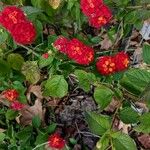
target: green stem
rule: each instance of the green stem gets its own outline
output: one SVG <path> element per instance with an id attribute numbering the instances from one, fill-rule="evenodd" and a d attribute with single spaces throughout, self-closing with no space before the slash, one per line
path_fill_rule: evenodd
<path id="1" fill-rule="evenodd" d="M 27 52 L 30 52 L 34 54 L 35 56 L 40 57 L 40 55 L 33 50 L 23 45 L 19 45 L 21 44 L 18 45 L 22 47 L 27 50 L 29 51 Z"/>
<path id="2" fill-rule="evenodd" d="M 46 142 L 38 145 L 34 148 L 31 150 L 36 150 L 38 148 L 48 144 L 50 142 Z"/>
<path id="3" fill-rule="evenodd" d="M 129 6 L 126 8 L 133 9 L 140 9 L 145 8 L 143 9 L 150 8 L 150 4 L 145 5 L 147 6 L 140 6 L 142 5 L 138 6 Z"/>

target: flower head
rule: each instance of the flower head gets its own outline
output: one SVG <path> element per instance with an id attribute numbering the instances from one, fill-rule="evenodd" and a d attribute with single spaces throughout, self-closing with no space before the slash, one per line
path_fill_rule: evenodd
<path id="1" fill-rule="evenodd" d="M 11 34 L 15 41 L 19 44 L 25 45 L 28 44 L 32 44 L 34 41 L 36 37 L 36 30 L 34 25 L 32 25 L 34 24 L 28 21 L 25 22 L 23 22 L 15 25 L 13 31 L 12 30 Z"/>
<path id="2" fill-rule="evenodd" d="M 21 103 L 18 101 L 14 101 L 13 103 L 12 101 L 10 108 L 16 111 L 18 111 L 24 108 L 25 105 Z"/>
<path id="3" fill-rule="evenodd" d="M 87 16 L 91 16 L 95 11 L 95 10 L 100 8 L 103 3 L 103 0 L 81 0 L 80 2 L 80 6 L 83 13 Z"/>
<path id="4" fill-rule="evenodd" d="M 94 12 L 93 14 L 89 19 L 89 21 L 90 25 L 96 28 L 98 28 L 102 26 L 107 24 L 111 19 L 112 18 L 112 14 L 109 8 L 105 5 L 104 5 L 99 9 L 95 10 L 95 14 Z"/>
<path id="5" fill-rule="evenodd" d="M 9 89 L 3 92 L 4 98 L 11 102 L 16 100 L 19 96 L 19 92 L 18 94 L 17 90 L 13 89 Z"/>
<path id="6" fill-rule="evenodd" d="M 62 36 L 61 36 L 57 38 L 53 45 L 54 45 L 54 47 L 60 51 L 62 53 L 68 54 L 67 53 L 67 45 L 69 41 L 68 40 L 68 39 Z"/>
<path id="7" fill-rule="evenodd" d="M 24 13 L 21 9 L 16 7 L 17 6 L 7 6 L 7 8 L 6 6 L 0 14 L 0 24 L 1 24 L 7 29 L 10 31 L 13 30 L 14 26 L 15 25 L 20 23 L 26 21 L 26 18 Z"/>
<path id="8" fill-rule="evenodd" d="M 104 57 L 100 57 L 96 64 L 98 72 L 103 75 L 109 75 L 114 73 L 115 71 L 116 66 L 115 63 L 114 58 L 110 56 L 102 56 Z"/>
<path id="9" fill-rule="evenodd" d="M 116 54 L 114 60 L 115 58 L 116 70 L 117 71 L 122 71 L 128 68 L 129 64 L 129 58 L 128 54 L 127 54 L 124 52 L 120 52 Z"/>
<path id="10" fill-rule="evenodd" d="M 49 145 L 50 148 L 63 149 L 65 145 L 65 140 L 61 137 L 60 136 L 58 133 L 56 133 L 52 134 L 48 139 Z"/>
<path id="11" fill-rule="evenodd" d="M 49 55 L 49 53 L 44 53 L 42 56 L 43 58 L 48 59 Z"/>
<path id="12" fill-rule="evenodd" d="M 75 39 L 73 39 L 68 43 L 67 47 L 68 53 L 68 57 L 73 60 L 79 64 L 83 65 L 87 65 L 93 61 L 94 57 L 94 50 L 92 48 L 85 45 L 80 41 L 79 40 L 74 38 Z"/>

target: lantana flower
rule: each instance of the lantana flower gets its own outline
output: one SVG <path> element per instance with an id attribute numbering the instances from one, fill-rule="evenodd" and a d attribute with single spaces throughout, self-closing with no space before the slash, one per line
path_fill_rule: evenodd
<path id="1" fill-rule="evenodd" d="M 127 69 L 129 65 L 129 57 L 127 53 L 123 52 L 120 52 L 116 54 L 115 57 L 116 71 L 123 71 Z"/>
<path id="2" fill-rule="evenodd" d="M 69 40 L 71 41 L 67 44 L 68 56 L 69 58 L 73 60 L 79 64 L 84 65 L 88 65 L 93 61 L 94 57 L 94 50 L 92 48 L 85 45 L 80 41 L 79 40 L 74 38 L 75 39 Z"/>
<path id="3" fill-rule="evenodd" d="M 31 21 L 27 21 L 25 22 L 21 22 L 23 23 L 16 24 L 12 32 L 11 33 L 12 36 L 16 42 L 16 43 L 24 45 L 28 44 L 32 44 L 34 42 L 36 35 L 36 30 L 33 24 L 34 23 L 29 22 Z"/>
<path id="4" fill-rule="evenodd" d="M 10 106 L 11 109 L 15 111 L 19 111 L 23 109 L 25 105 L 16 100 L 17 101 L 13 101 Z"/>
<path id="5" fill-rule="evenodd" d="M 13 38 L 16 43 L 24 45 L 31 44 L 33 43 L 36 37 L 36 31 L 35 27 L 32 22 L 29 21 L 26 17 L 23 11 L 19 8 L 15 6 L 6 6 L 0 13 L 0 24 L 8 30 L 11 34 Z"/>
<path id="6" fill-rule="evenodd" d="M 91 16 L 94 12 L 95 14 L 95 10 L 100 8 L 103 4 L 103 0 L 81 0 L 80 2 L 80 6 L 82 11 L 86 16 Z"/>
<path id="7" fill-rule="evenodd" d="M 116 70 L 116 66 L 114 58 L 110 56 L 102 56 L 104 57 L 100 57 L 96 64 L 97 69 L 100 74 L 104 75 L 108 75 L 113 74 Z"/>
<path id="8" fill-rule="evenodd" d="M 52 134 L 51 136 L 49 136 L 48 140 L 48 144 L 50 148 L 55 148 L 60 150 L 64 148 L 65 146 L 65 140 L 57 133 Z"/>
<path id="9" fill-rule="evenodd" d="M 17 90 L 15 89 L 7 89 L 9 90 L 5 90 L 3 93 L 4 98 L 11 102 L 16 100 L 19 96 L 19 94 Z"/>
<path id="10" fill-rule="evenodd" d="M 68 39 L 62 36 L 59 36 L 53 44 L 55 48 L 61 52 L 62 53 L 67 54 L 67 45 L 69 41 Z"/>
<path id="11" fill-rule="evenodd" d="M 90 25 L 96 28 L 100 28 L 100 27 L 105 25 L 111 20 L 112 16 L 112 14 L 109 8 L 105 5 L 104 5 L 102 6 L 101 7 L 101 8 L 96 10 L 94 14 L 89 18 L 89 21 Z"/>
<path id="12" fill-rule="evenodd" d="M 4 8 L 2 12 L 0 12 L 0 25 L 1 23 L 3 27 L 4 26 L 7 30 L 12 31 L 14 27 L 14 25 L 18 24 L 22 22 L 25 22 L 26 21 L 26 17 L 23 11 L 15 6 L 8 6 Z"/>
<path id="13" fill-rule="evenodd" d="M 88 17 L 89 23 L 92 27 L 99 28 L 102 26 L 103 26 L 110 22 L 110 21 L 112 17 L 112 13 L 108 7 L 109 6 L 106 6 L 103 2 L 103 0 L 81 0 L 80 2 L 80 6 L 83 13 L 85 15 Z"/>

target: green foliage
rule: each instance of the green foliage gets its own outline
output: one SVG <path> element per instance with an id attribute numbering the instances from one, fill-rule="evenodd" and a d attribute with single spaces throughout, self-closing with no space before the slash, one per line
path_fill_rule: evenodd
<path id="1" fill-rule="evenodd" d="M 0 76 L 3 76 L 9 74 L 11 70 L 10 71 L 10 67 L 8 63 L 4 60 L 0 59 Z"/>
<path id="2" fill-rule="evenodd" d="M 135 143 L 132 138 L 129 138 L 131 137 L 123 133 L 119 132 L 114 134 L 116 135 L 115 136 L 113 135 L 114 136 L 113 139 L 113 146 L 115 149 L 116 150 L 130 150 L 128 149 L 132 150 L 136 150 L 137 149 Z"/>
<path id="3" fill-rule="evenodd" d="M 103 135 L 110 127 L 111 126 L 110 121 L 111 121 L 109 117 L 104 115 L 100 115 L 93 112 L 86 112 L 85 115 L 85 117 L 91 131 L 96 134 L 99 135 Z"/>
<path id="4" fill-rule="evenodd" d="M 39 60 L 39 67 L 42 68 L 47 67 L 45 66 L 50 66 L 54 58 L 55 57 L 51 55 L 46 59 L 41 56 Z"/>
<path id="5" fill-rule="evenodd" d="M 4 28 L 0 25 L 0 115 L 0 140 L 0 149 L 9 149 L 14 150 L 18 149 L 25 150 L 31 150 L 38 145 L 47 142 L 49 135 L 53 134 L 57 128 L 57 120 L 55 117 L 56 107 L 51 105 L 57 98 L 61 101 L 64 96 L 70 97 L 69 93 L 75 86 L 80 93 L 80 88 L 84 90 L 89 96 L 93 98 L 98 106 L 95 112 L 85 112 L 85 118 L 92 133 L 101 137 L 95 146 L 99 150 L 104 150 L 108 149 L 117 150 L 137 150 L 136 145 L 133 139 L 129 135 L 113 130 L 116 118 L 126 124 L 131 124 L 131 131 L 146 133 L 150 134 L 150 115 L 149 111 L 150 107 L 150 44 L 141 44 L 144 64 L 142 68 L 137 69 L 133 68 L 126 71 L 116 73 L 111 76 L 101 76 L 96 70 L 96 61 L 100 56 L 109 55 L 113 55 L 126 47 L 127 41 L 130 37 L 133 30 L 140 31 L 144 21 L 149 18 L 149 0 L 142 1 L 140 0 L 133 1 L 127 0 L 104 0 L 104 3 L 108 5 L 113 14 L 112 21 L 106 26 L 97 29 L 91 28 L 87 17 L 82 13 L 79 0 L 65 0 L 61 1 L 56 4 L 52 1 L 46 0 L 1 0 L 0 5 L 0 12 L 7 5 L 15 5 L 20 7 L 25 13 L 27 18 L 35 25 L 36 31 L 36 40 L 33 44 L 27 45 L 20 45 L 14 41 L 11 34 Z M 87 45 L 91 46 L 95 51 L 94 60 L 91 64 L 83 66 L 76 63 L 54 48 L 53 44 L 60 34 L 68 39 L 77 38 Z M 3 98 L 3 91 L 9 89 L 16 89 L 19 93 L 18 101 L 27 105 L 28 110 L 15 111 L 10 108 L 12 103 Z M 140 113 L 134 104 L 137 99 L 147 105 L 148 113 L 144 112 Z M 78 139 L 71 137 L 67 137 L 69 145 L 68 149 L 75 149 L 70 146 L 78 144 Z M 112 45 L 106 52 L 101 49 L 101 45 L 109 44 L 111 41 Z M 41 99 L 42 105 L 35 110 L 34 103 L 37 99 Z M 41 56 L 46 52 L 50 56 L 46 59 Z M 115 100 L 120 100 L 119 105 L 115 105 Z M 68 105 L 65 99 L 61 105 Z M 46 147 L 44 145 L 37 149 L 42 150 Z M 30 123 L 24 126 L 25 121 Z M 23 117 L 27 117 L 24 122 Z M 132 56 L 132 48 L 130 53 Z"/>
<path id="6" fill-rule="evenodd" d="M 145 63 L 150 64 L 150 54 L 149 56 L 150 50 L 150 45 L 146 44 L 143 46 L 143 58 Z"/>
<path id="7" fill-rule="evenodd" d="M 148 133 L 150 133 L 150 128 L 149 123 L 150 125 L 150 118 L 149 120 L 150 116 L 150 113 L 146 113 L 142 115 L 139 120 L 140 120 L 140 124 L 134 128 L 137 132 Z"/>
<path id="8" fill-rule="evenodd" d="M 41 120 L 39 116 L 34 116 L 32 119 L 32 123 L 33 127 L 38 128 L 39 128 L 41 124 Z"/>
<path id="9" fill-rule="evenodd" d="M 28 61 L 24 63 L 22 67 L 22 72 L 25 76 L 27 81 L 28 81 L 33 84 L 37 83 L 40 79 L 40 74 L 39 69 L 37 63 L 37 61 Z"/>
<path id="10" fill-rule="evenodd" d="M 0 142 L 2 142 L 5 138 L 6 135 L 4 133 L 0 132 Z"/>
<path id="11" fill-rule="evenodd" d="M 135 123 L 139 122 L 138 121 L 139 116 L 137 112 L 130 107 L 126 107 L 124 108 L 120 111 L 119 116 L 121 120 L 122 121 L 127 124 Z"/>
<path id="12" fill-rule="evenodd" d="M 10 54 L 9 56 L 8 54 L 7 61 L 11 67 L 15 70 L 21 70 L 21 68 L 24 62 L 24 58 L 19 54 Z"/>
<path id="13" fill-rule="evenodd" d="M 95 80 L 96 82 L 96 78 L 94 74 L 92 73 L 88 73 L 82 70 L 75 70 L 75 73 L 74 73 L 77 77 L 79 81 L 79 85 L 83 90 L 87 92 L 90 91 L 91 87 L 91 86 L 94 82 Z"/>
<path id="14" fill-rule="evenodd" d="M 142 92 L 144 91 L 145 87 L 149 84 L 150 80 L 150 72 L 147 72 L 149 71 L 142 69 L 144 70 L 138 69 L 131 69 L 127 71 L 124 76 L 122 80 L 121 79 L 121 84 L 124 88 L 130 92 L 135 94 L 138 95 Z"/>
<path id="15" fill-rule="evenodd" d="M 53 76 L 49 79 L 46 81 L 44 93 L 46 96 L 51 96 L 57 98 L 61 98 L 65 96 L 67 94 L 68 90 L 68 84 L 62 75 L 55 75 Z"/>
<path id="16" fill-rule="evenodd" d="M 94 94 L 95 101 L 99 104 L 101 109 L 103 109 L 107 107 L 112 100 L 113 95 L 113 91 L 110 89 L 104 86 L 100 86 L 95 89 Z"/>
<path id="17" fill-rule="evenodd" d="M 18 113 L 17 111 L 9 110 L 6 112 L 6 118 L 9 120 L 13 120 L 17 117 Z"/>

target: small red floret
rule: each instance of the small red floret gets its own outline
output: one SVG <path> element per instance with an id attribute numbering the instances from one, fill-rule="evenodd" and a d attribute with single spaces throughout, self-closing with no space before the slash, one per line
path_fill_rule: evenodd
<path id="1" fill-rule="evenodd" d="M 55 133 L 51 135 L 48 139 L 48 143 L 50 148 L 63 149 L 65 146 L 65 140 L 61 137 L 60 136 L 58 133 Z"/>
<path id="2" fill-rule="evenodd" d="M 48 59 L 49 55 L 48 53 L 44 53 L 42 56 L 43 58 Z"/>

